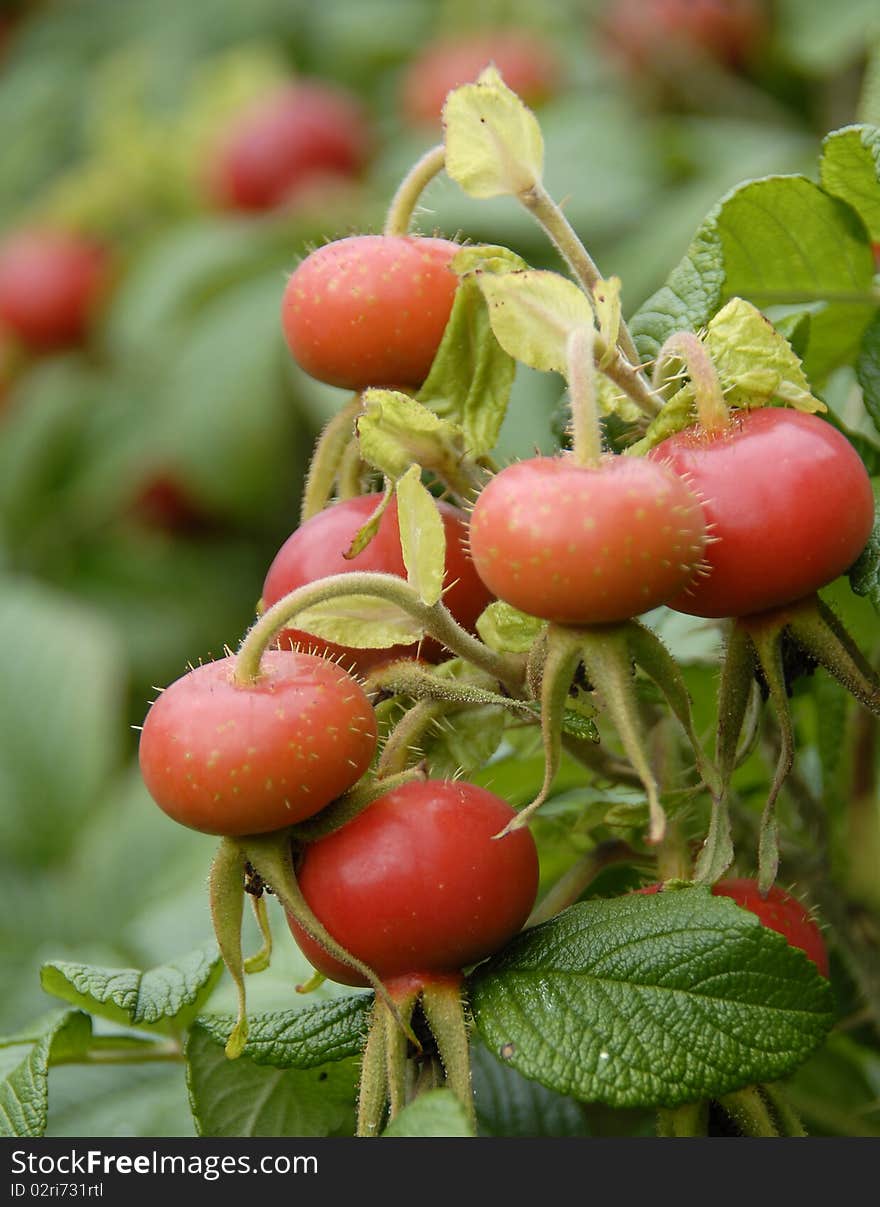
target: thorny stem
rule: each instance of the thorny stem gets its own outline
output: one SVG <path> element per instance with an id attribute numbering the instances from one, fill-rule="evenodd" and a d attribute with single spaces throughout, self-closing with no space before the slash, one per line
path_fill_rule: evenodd
<path id="1" fill-rule="evenodd" d="M 455 654 L 479 667 L 506 686 L 516 687 L 520 665 L 496 653 L 460 626 L 440 600 L 432 605 L 425 604 L 411 585 L 400 577 L 390 574 L 356 571 L 318 580 L 298 588 L 278 601 L 259 618 L 246 635 L 236 656 L 235 681 L 239 686 L 252 685 L 260 676 L 260 659 L 276 634 L 291 623 L 302 611 L 327 601 L 353 595 L 369 595 L 386 600 L 420 623 L 424 631 Z"/>
<path id="2" fill-rule="evenodd" d="M 440 144 L 427 151 L 413 166 L 401 182 L 390 204 L 386 217 L 383 232 L 385 236 L 399 236 L 408 234 L 415 208 L 424 189 L 443 169 L 445 164 L 445 146 Z"/>
<path id="3" fill-rule="evenodd" d="M 378 778 L 384 778 L 403 770 L 414 757 L 420 757 L 421 753 L 418 745 L 428 728 L 441 717 L 448 706 L 443 702 L 425 699 L 419 701 L 404 714 L 388 735 L 376 766 L 376 774 Z"/>
<path id="4" fill-rule="evenodd" d="M 697 412 L 701 428 L 708 433 L 719 433 L 729 426 L 730 417 L 716 369 L 704 345 L 693 332 L 679 331 L 670 336 L 662 346 L 656 360 L 653 375 L 653 387 L 659 390 L 664 380 L 664 373 L 669 361 L 673 359 L 683 362 L 694 389 Z"/>
<path id="5" fill-rule="evenodd" d="M 572 331 L 568 338 L 566 348 L 567 376 L 572 419 L 573 455 L 575 463 L 581 468 L 597 468 L 602 455 L 601 429 L 597 405 L 594 360 L 595 329 L 591 326 L 581 326 Z"/>

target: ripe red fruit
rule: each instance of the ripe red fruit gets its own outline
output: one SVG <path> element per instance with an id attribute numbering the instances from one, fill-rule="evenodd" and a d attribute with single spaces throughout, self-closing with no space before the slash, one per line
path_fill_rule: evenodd
<path id="1" fill-rule="evenodd" d="M 0 246 L 0 321 L 28 347 L 40 351 L 78 343 L 86 336 L 107 280 L 106 252 L 84 237 L 61 231 L 32 229 L 12 232 Z"/>
<path id="2" fill-rule="evenodd" d="M 292 204 L 317 181 L 332 177 L 347 179 L 356 176 L 368 161 L 372 141 L 367 117 L 356 97 L 337 87 L 318 81 L 305 81 L 280 88 L 245 111 L 226 134 L 209 167 L 208 189 L 214 201 L 223 208 L 245 211 L 263 211 Z"/>
<path id="3" fill-rule="evenodd" d="M 525 827 L 496 840 L 495 836 L 516 814 L 506 802 L 480 786 L 454 781 L 409 782 L 379 798 L 349 824 L 306 847 L 296 874 L 307 904 L 335 940 L 385 979 L 410 974 L 453 973 L 481 960 L 502 947 L 522 928 L 534 903 L 538 885 L 538 862 L 534 839 Z M 341 984 L 365 985 L 357 972 L 332 957 L 288 915 L 289 926 L 303 952 L 318 970 Z"/>
<path id="4" fill-rule="evenodd" d="M 287 342 L 296 361 L 309 375 L 332 385 L 357 390 L 373 386 L 419 387 L 425 380 L 446 327 L 458 282 L 449 265 L 460 246 L 445 239 L 406 236 L 360 235 L 329 243 L 306 257 L 289 278 L 282 303 L 282 324 Z"/>
<path id="5" fill-rule="evenodd" d="M 813 415 L 780 408 L 764 408 L 751 412 L 734 412 L 729 427 L 719 434 L 708 434 L 696 426 L 674 435 L 657 445 L 648 456 L 683 476 L 702 501 L 707 527 L 714 539 L 706 549 L 707 575 L 693 582 L 670 601 L 671 608 L 702 617 L 745 616 L 806 598 L 848 569 L 863 550 L 874 524 L 874 498 L 867 471 L 851 444 L 830 423 Z"/>
<path id="6" fill-rule="evenodd" d="M 471 518 L 470 551 L 480 577 L 495 595 L 530 615 L 565 624 L 599 624 L 625 620 L 663 603 L 690 582 L 704 550 L 705 530 L 699 502 L 676 475 L 644 459 L 609 455 L 596 468 L 582 467 L 566 456 L 540 457 L 513 464 L 496 475 L 480 494 Z"/>
<path id="7" fill-rule="evenodd" d="M 163 811 L 184 826 L 210 834 L 234 836 L 278 830 L 311 816 L 358 781 L 371 762 L 377 742 L 376 717 L 361 687 L 336 665 L 316 657 L 288 651 L 268 651 L 263 657 L 258 681 L 242 687 L 233 681 L 235 660 L 231 656 L 195 668 L 170 685 L 152 705 L 144 723 L 139 752 L 141 772 L 149 792 Z"/>
<path id="8" fill-rule="evenodd" d="M 756 880 L 745 878 L 732 878 L 716 883 L 712 889 L 713 894 L 732 898 L 737 904 L 755 914 L 764 925 L 783 935 L 792 946 L 801 948 L 816 965 L 822 976 L 829 977 L 829 965 L 827 952 L 821 931 L 803 904 L 795 897 L 776 886 L 771 887 L 766 897 L 761 897 Z"/>
<path id="9" fill-rule="evenodd" d="M 294 589 L 321 578 L 353 571 L 381 572 L 406 577 L 402 551 L 396 498 L 391 501 L 380 521 L 376 535 L 368 545 L 350 561 L 344 557 L 358 531 L 368 521 L 378 502 L 378 495 L 367 495 L 333 504 L 304 523 L 286 541 L 271 564 L 263 586 L 263 604 L 270 606 Z M 493 599 L 478 576 L 467 550 L 468 525 L 465 515 L 447 503 L 438 502 L 446 538 L 446 566 L 444 602 L 461 625 L 473 632 L 477 617 Z M 329 656 L 344 654 L 345 665 L 354 665 L 361 674 L 391 659 L 418 654 L 429 661 L 440 661 L 445 655 L 440 645 L 428 639 L 419 646 L 397 646 L 381 650 L 350 649 L 323 642 L 300 630 L 284 629 L 279 639 L 282 648 L 299 645 L 306 649 L 317 648 Z"/>
<path id="10" fill-rule="evenodd" d="M 766 5 L 759 0 L 612 0 L 599 22 L 600 33 L 610 47 L 634 73 L 650 72 L 652 61 L 668 56 L 670 52 L 699 52 L 731 67 L 739 67 L 752 56 L 763 40 L 767 26 Z"/>
<path id="11" fill-rule="evenodd" d="M 401 99 L 404 116 L 414 126 L 438 126 L 447 94 L 461 85 L 475 81 L 487 66 L 494 64 L 506 83 L 527 105 L 535 106 L 558 92 L 562 67 L 559 56 L 548 42 L 536 31 L 500 29 L 441 39 L 433 42 L 410 62 L 403 78 Z"/>

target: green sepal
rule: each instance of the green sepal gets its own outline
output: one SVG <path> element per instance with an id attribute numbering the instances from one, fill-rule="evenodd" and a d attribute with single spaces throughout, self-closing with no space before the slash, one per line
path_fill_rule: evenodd
<path id="1" fill-rule="evenodd" d="M 244 960 L 244 973 L 251 975 L 263 971 L 270 966 L 273 944 L 272 936 L 265 899 L 263 893 L 259 895 L 250 895 L 252 908 L 263 942 L 259 951 Z"/>
<path id="2" fill-rule="evenodd" d="M 782 630 L 772 616 L 765 623 L 759 616 L 740 620 L 750 638 L 775 711 L 780 732 L 780 750 L 773 778 L 762 812 L 759 831 L 758 862 L 758 881 L 761 893 L 767 893 L 775 881 L 779 860 L 778 831 L 775 808 L 778 795 L 793 766 L 795 749 L 794 731 L 782 658 Z"/>
<path id="3" fill-rule="evenodd" d="M 689 740 L 694 756 L 697 769 L 703 782 L 715 798 L 720 795 L 720 784 L 717 770 L 706 755 L 695 731 L 689 694 L 677 663 L 656 633 L 637 620 L 631 620 L 627 627 L 627 640 L 634 660 L 662 691 L 672 712 L 679 722 Z"/>
<path id="4" fill-rule="evenodd" d="M 445 1074 L 446 1086 L 455 1094 L 465 1111 L 470 1125 L 476 1129 L 476 1119 L 472 1086 L 469 1040 L 461 978 L 457 976 L 445 978 L 435 977 L 427 978 L 422 990 L 421 1008 L 435 1041 Z"/>
<path id="5" fill-rule="evenodd" d="M 500 832 L 499 837 L 524 826 L 547 798 L 561 760 L 563 718 L 570 688 L 581 659 L 583 631 L 556 625 L 549 625 L 546 636 L 546 649 L 540 693 L 540 717 L 545 770 L 542 785 L 537 796 Z"/>
<path id="6" fill-rule="evenodd" d="M 248 1032 L 244 960 L 241 936 L 242 931 L 246 858 L 238 844 L 233 839 L 223 838 L 212 862 L 209 883 L 209 901 L 214 931 L 223 961 L 235 985 L 238 1004 L 238 1013 L 233 1027 L 226 1040 L 225 1051 L 228 1059 L 234 1059 L 241 1055 L 247 1040 Z"/>
<path id="7" fill-rule="evenodd" d="M 655 844 L 662 839 L 666 825 L 666 818 L 645 740 L 633 681 L 632 656 L 629 641 L 629 627 L 626 623 L 580 630 L 582 654 L 587 676 L 600 698 L 604 709 L 615 728 L 625 751 L 645 790 L 649 815 L 648 841 Z"/>

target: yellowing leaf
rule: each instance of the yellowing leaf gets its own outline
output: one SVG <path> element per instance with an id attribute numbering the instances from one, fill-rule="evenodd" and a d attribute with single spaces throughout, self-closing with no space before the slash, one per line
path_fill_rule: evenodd
<path id="1" fill-rule="evenodd" d="M 605 280 L 598 280 L 593 288 L 594 303 L 600 332 L 606 345 L 606 349 L 599 361 L 598 366 L 601 369 L 611 362 L 615 354 L 621 322 L 621 280 L 615 276 Z"/>
<path id="2" fill-rule="evenodd" d="M 413 465 L 397 484 L 398 511 L 402 552 L 408 580 L 425 604 L 431 606 L 440 600 L 445 570 L 445 530 L 435 501 L 421 481 L 419 466 Z"/>
<path id="3" fill-rule="evenodd" d="M 709 322 L 704 342 L 713 360 L 728 403 L 734 406 L 761 406 L 777 399 L 802 411 L 813 412 L 826 410 L 825 405 L 811 394 L 808 381 L 798 357 L 784 337 L 756 307 L 742 298 L 734 297 Z"/>
<path id="4" fill-rule="evenodd" d="M 567 340 L 570 333 L 577 328 L 594 324 L 593 309 L 586 295 L 572 282 L 554 272 L 543 270 L 528 270 L 499 275 L 479 273 L 477 279 L 488 305 L 492 328 L 501 346 L 513 357 L 532 368 L 567 374 Z"/>
<path id="5" fill-rule="evenodd" d="M 527 653 L 545 624 L 545 622 L 521 612 L 505 602 L 498 601 L 487 606 L 478 619 L 476 627 L 480 638 L 495 651 L 507 653 Z"/>
<path id="6" fill-rule="evenodd" d="M 423 636 L 421 625 L 393 603 L 370 595 L 349 595 L 326 601 L 296 614 L 296 628 L 322 639 L 353 648 L 382 649 L 398 644 L 412 644 Z"/>
<path id="7" fill-rule="evenodd" d="M 496 69 L 491 67 L 482 72 L 476 83 L 467 84 L 450 92 L 443 109 L 446 172 L 470 197 L 483 198 L 505 195 L 519 196 L 541 182 L 544 150 L 542 133 L 536 117 L 506 85 Z"/>
<path id="8" fill-rule="evenodd" d="M 361 457 L 393 481 L 398 481 L 414 463 L 442 475 L 445 467 L 459 465 L 465 454 L 464 435 L 456 425 L 439 417 L 423 405 L 407 395 L 390 390 L 370 389 L 363 394 L 364 411 L 357 421 Z"/>
<path id="9" fill-rule="evenodd" d="M 470 245 L 462 247 L 453 258 L 450 266 L 459 277 L 476 270 L 498 273 L 504 273 L 528 269 L 528 263 L 514 252 L 504 246 L 494 245 Z"/>

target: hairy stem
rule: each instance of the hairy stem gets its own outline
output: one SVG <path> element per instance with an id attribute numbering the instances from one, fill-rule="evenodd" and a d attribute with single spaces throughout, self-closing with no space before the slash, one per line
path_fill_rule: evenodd
<path id="1" fill-rule="evenodd" d="M 386 236 L 395 236 L 406 235 L 409 231 L 414 212 L 419 199 L 426 186 L 443 170 L 445 163 L 445 146 L 440 144 L 427 151 L 413 166 L 401 182 L 390 204 L 386 217 L 383 232 Z"/>
<path id="2" fill-rule="evenodd" d="M 236 658 L 235 681 L 240 686 L 252 685 L 259 678 L 262 655 L 280 630 L 292 623 L 299 613 L 318 604 L 352 595 L 370 595 L 386 600 L 422 624 L 424 632 L 438 641 L 454 654 L 479 667 L 506 686 L 515 685 L 519 675 L 519 665 L 496 653 L 457 623 L 441 601 L 427 606 L 409 583 L 396 575 L 359 571 L 325 578 L 305 585 L 286 595 L 265 612 L 252 627 L 241 644 Z"/>
<path id="3" fill-rule="evenodd" d="M 594 358 L 595 330 L 591 325 L 575 328 L 568 337 L 566 349 L 567 371 L 570 403 L 574 461 L 579 466 L 589 468 L 598 466 L 602 453 L 601 425 L 597 408 Z"/>
<path id="4" fill-rule="evenodd" d="M 663 385 L 665 371 L 670 360 L 677 360 L 683 363 L 694 389 L 697 412 L 701 428 L 708 433 L 722 432 L 729 424 L 729 412 L 715 367 L 705 346 L 693 332 L 679 331 L 670 336 L 662 346 L 655 363 L 653 381 L 656 390 Z"/>

